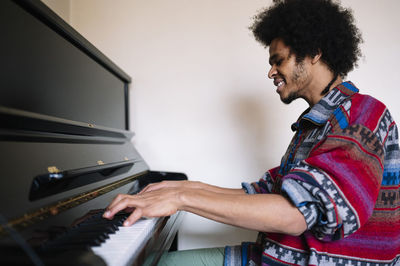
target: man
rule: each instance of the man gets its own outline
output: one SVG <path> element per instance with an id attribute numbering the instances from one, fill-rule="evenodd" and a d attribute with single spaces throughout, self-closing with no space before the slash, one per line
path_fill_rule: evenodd
<path id="1" fill-rule="evenodd" d="M 154 217 L 170 215 L 179 210 L 188 211 L 219 222 L 259 231 L 259 236 L 256 243 L 243 243 L 241 247 L 226 247 L 224 251 L 225 265 L 239 265 L 243 262 L 249 265 L 390 265 L 400 264 L 400 197 L 399 184 L 400 154 L 397 128 L 387 108 L 379 101 L 369 96 L 360 94 L 354 84 L 342 80 L 354 67 L 360 55 L 359 45 L 362 40 L 351 13 L 330 0 L 279 0 L 255 17 L 255 23 L 251 28 L 257 40 L 269 48 L 269 62 L 271 66 L 268 77 L 273 80 L 282 101 L 287 104 L 298 98 L 305 99 L 310 106 L 291 127 L 295 134 L 279 166 L 268 171 L 257 183 L 242 183 L 243 189 L 226 189 L 192 181 L 174 182 L 164 182 L 150 185 L 137 195 L 118 195 L 107 208 L 104 217 L 111 218 L 120 210 L 133 211 L 124 224 L 129 226 L 142 217 Z M 210 250 L 205 253 L 209 262 L 216 258 L 216 264 L 222 264 L 221 250 Z M 185 252 L 178 252 L 170 256 L 178 259 L 185 256 Z"/>

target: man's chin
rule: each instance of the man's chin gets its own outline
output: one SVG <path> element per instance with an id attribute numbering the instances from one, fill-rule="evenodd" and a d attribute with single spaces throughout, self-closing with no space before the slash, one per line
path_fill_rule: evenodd
<path id="1" fill-rule="evenodd" d="M 290 95 L 286 97 L 282 97 L 282 96 L 280 97 L 282 102 L 285 104 L 289 104 L 291 103 L 298 98 L 298 95 L 297 94 L 293 94 L 291 95 Z"/>

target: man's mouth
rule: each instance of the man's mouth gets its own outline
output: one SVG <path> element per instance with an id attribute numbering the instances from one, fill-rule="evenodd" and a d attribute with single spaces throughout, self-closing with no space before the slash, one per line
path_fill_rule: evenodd
<path id="1" fill-rule="evenodd" d="M 274 85 L 278 87 L 277 88 L 276 92 L 279 93 L 285 84 L 286 84 L 284 80 L 282 79 L 280 80 L 276 80 L 274 81 Z"/>

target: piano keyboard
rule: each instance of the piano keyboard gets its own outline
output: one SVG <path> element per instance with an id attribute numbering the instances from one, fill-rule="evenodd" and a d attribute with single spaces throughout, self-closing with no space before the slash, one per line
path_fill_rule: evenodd
<path id="1" fill-rule="evenodd" d="M 140 250 L 147 241 L 150 237 L 156 224 L 157 219 L 154 218 L 150 219 L 142 219 L 137 222 L 129 227 L 119 227 L 119 230 L 115 233 L 110 235 L 110 238 L 105 241 L 104 243 L 97 247 L 92 247 L 92 251 L 99 256 L 105 261 L 108 266 L 114 266 L 131 265 L 130 260 L 135 257 Z"/>
<path id="2" fill-rule="evenodd" d="M 42 251 L 46 252 L 51 251 L 56 252 L 71 249 L 91 249 L 93 253 L 102 258 L 108 266 L 120 266 L 131 265 L 133 261 L 146 243 L 152 235 L 157 223 L 159 219 L 155 218 L 149 219 L 141 219 L 129 227 L 124 227 L 123 223 L 129 214 L 122 213 L 116 214 L 113 220 L 109 220 L 102 218 L 102 212 L 92 216 L 79 224 L 73 227 L 53 240 L 49 241 L 42 247 Z"/>

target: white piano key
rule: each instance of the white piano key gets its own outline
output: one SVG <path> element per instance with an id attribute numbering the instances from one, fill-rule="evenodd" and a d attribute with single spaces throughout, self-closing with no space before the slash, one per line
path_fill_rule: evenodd
<path id="1" fill-rule="evenodd" d="M 151 219 L 141 219 L 131 226 L 129 227 L 125 227 L 121 226 L 114 234 L 110 234 L 108 239 L 98 247 L 92 247 L 92 251 L 99 256 L 105 261 L 108 266 L 122 266 L 129 265 L 131 261 L 137 254 L 151 235 L 158 220 L 156 217 Z"/>

